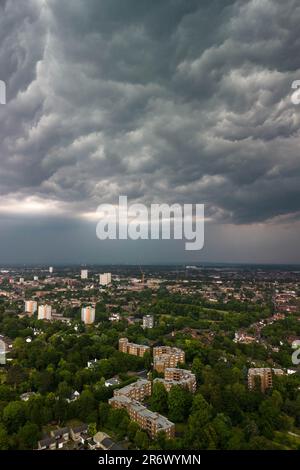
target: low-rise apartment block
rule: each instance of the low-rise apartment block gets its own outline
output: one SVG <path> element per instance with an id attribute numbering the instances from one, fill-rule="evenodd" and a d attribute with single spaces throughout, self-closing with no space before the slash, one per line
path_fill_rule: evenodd
<path id="1" fill-rule="evenodd" d="M 124 353 L 133 355 L 141 357 L 143 357 L 146 352 L 150 352 L 150 347 L 145 345 L 141 345 L 133 343 L 130 343 L 127 338 L 120 338 L 119 341 L 119 351 Z"/>
<path id="2" fill-rule="evenodd" d="M 167 438 L 171 438 L 175 436 L 175 425 L 165 417 L 157 413 L 151 411 L 137 401 L 130 398 L 124 395 L 115 396 L 108 401 L 110 405 L 115 408 L 125 408 L 130 416 L 130 419 L 137 423 L 141 428 L 147 431 L 153 439 L 159 432 L 164 432 Z"/>
<path id="3" fill-rule="evenodd" d="M 165 371 L 165 375 L 164 379 L 159 379 L 161 378 L 154 379 L 154 383 L 159 382 L 163 384 L 168 393 L 173 386 L 179 386 L 188 390 L 195 394 L 197 385 L 196 380 L 196 376 L 191 371 L 183 369 L 171 368 L 166 368 Z"/>
<path id="4" fill-rule="evenodd" d="M 122 395 L 138 401 L 143 401 L 146 397 L 151 396 L 152 389 L 150 381 L 143 379 L 139 379 L 139 380 L 120 389 L 114 391 L 114 396 L 120 396 Z"/>
<path id="5" fill-rule="evenodd" d="M 154 369 L 158 372 L 162 373 L 168 368 L 176 368 L 179 363 L 185 363 L 185 352 L 179 348 L 167 346 L 160 346 L 158 347 L 154 347 L 153 350 Z"/>
<path id="6" fill-rule="evenodd" d="M 273 382 L 273 375 L 283 375 L 284 371 L 280 369 L 262 368 L 250 368 L 248 371 L 248 389 L 253 391 L 258 383 L 263 394 L 267 389 L 272 388 Z"/>

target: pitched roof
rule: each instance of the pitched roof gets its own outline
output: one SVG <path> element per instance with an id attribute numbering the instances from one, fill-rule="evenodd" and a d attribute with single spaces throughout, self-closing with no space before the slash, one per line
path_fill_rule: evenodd
<path id="1" fill-rule="evenodd" d="M 72 429 L 73 432 L 76 433 L 86 432 L 88 429 L 88 425 L 86 424 L 82 424 L 82 425 L 74 427 Z"/>
<path id="2" fill-rule="evenodd" d="M 113 444 L 113 446 L 109 449 L 112 450 L 124 450 L 124 448 L 118 444 Z"/>
<path id="3" fill-rule="evenodd" d="M 110 438 L 105 438 L 101 441 L 101 445 L 105 447 L 107 448 L 105 449 L 110 449 L 114 443 Z"/>
<path id="4" fill-rule="evenodd" d="M 51 435 L 56 437 L 61 435 L 64 434 L 69 433 L 69 428 L 67 427 L 63 427 L 65 428 L 61 428 L 51 431 Z"/>
<path id="5" fill-rule="evenodd" d="M 56 441 L 54 437 L 48 437 L 39 441 L 38 440 L 38 444 L 40 445 L 40 447 L 50 446 L 48 445 L 56 443 Z"/>

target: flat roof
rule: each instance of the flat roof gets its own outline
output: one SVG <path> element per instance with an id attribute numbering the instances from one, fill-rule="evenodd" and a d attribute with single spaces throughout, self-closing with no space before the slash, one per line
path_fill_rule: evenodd
<path id="1" fill-rule="evenodd" d="M 151 382 L 145 379 L 139 379 L 135 382 L 130 384 L 119 389 L 118 392 L 125 392 L 130 391 L 134 389 L 136 389 L 142 386 L 144 386 L 148 384 L 151 384 Z"/>

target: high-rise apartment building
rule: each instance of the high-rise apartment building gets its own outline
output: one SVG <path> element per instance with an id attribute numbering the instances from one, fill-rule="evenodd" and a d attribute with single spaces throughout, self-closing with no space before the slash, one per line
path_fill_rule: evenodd
<path id="1" fill-rule="evenodd" d="M 84 280 L 88 279 L 88 270 L 86 269 L 82 270 L 81 271 L 81 279 Z"/>
<path id="2" fill-rule="evenodd" d="M 99 282 L 101 286 L 106 286 L 110 284 L 111 284 L 112 278 L 111 273 L 104 273 L 99 275 Z"/>
<path id="3" fill-rule="evenodd" d="M 38 308 L 38 319 L 41 320 L 51 320 L 52 316 L 52 307 L 49 305 L 40 305 Z"/>
<path id="4" fill-rule="evenodd" d="M 146 352 L 150 352 L 150 347 L 145 345 L 141 345 L 133 343 L 130 343 L 127 338 L 120 338 L 119 341 L 119 351 L 123 352 L 124 353 L 133 355 L 141 357 L 143 357 Z"/>
<path id="5" fill-rule="evenodd" d="M 82 308 L 81 313 L 81 318 L 82 320 L 86 325 L 93 324 L 95 320 L 95 308 L 90 306 Z"/>
<path id="6" fill-rule="evenodd" d="M 52 274 L 53 274 L 54 269 L 51 265 L 51 267 L 49 267 L 49 273 Z"/>
<path id="7" fill-rule="evenodd" d="M 24 302 L 24 307 L 25 313 L 26 313 L 30 316 L 35 315 L 33 314 L 37 312 L 37 302 L 35 301 L 29 300 Z"/>
<path id="8" fill-rule="evenodd" d="M 143 317 L 143 323 L 142 325 L 143 329 L 152 329 L 154 326 L 154 317 L 151 315 L 147 315 Z"/>

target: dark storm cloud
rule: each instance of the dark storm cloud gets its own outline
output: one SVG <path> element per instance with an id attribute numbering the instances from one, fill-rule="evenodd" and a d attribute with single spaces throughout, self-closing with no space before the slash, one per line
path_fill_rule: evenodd
<path id="1" fill-rule="evenodd" d="M 202 1 L 194 0 L 71 0 L 30 0 L 22 3 L 8 0 L 0 8 L 0 53 L 1 79 L 7 80 L 9 103 L 0 109 L 1 133 L 0 154 L 0 192 L 3 198 L 24 199 L 33 197 L 57 202 L 71 214 L 93 211 L 102 201 L 115 202 L 119 194 L 127 194 L 129 198 L 149 202 L 206 202 L 208 215 L 216 221 L 238 223 L 264 222 L 279 216 L 296 217 L 300 209 L 299 110 L 290 101 L 292 80 L 300 79 L 299 46 L 300 7 L 297 0 Z"/>

